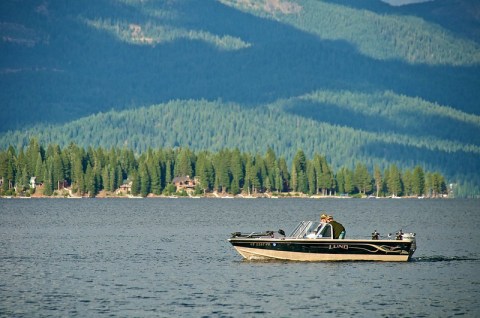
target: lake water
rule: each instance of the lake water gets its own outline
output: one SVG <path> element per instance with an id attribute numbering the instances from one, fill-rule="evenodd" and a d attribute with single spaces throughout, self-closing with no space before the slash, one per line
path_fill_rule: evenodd
<path id="1" fill-rule="evenodd" d="M 1 199 L 0 204 L 0 317 L 101 317 L 106 316 L 129 317 L 241 317 L 262 316 L 271 317 L 342 316 L 371 317 L 448 317 L 453 316 L 480 317 L 480 200 L 443 200 L 277 199 L 131 199 Z M 409 263 L 347 262 L 302 263 L 298 262 L 244 262 L 227 241 L 231 232 L 285 229 L 288 234 L 300 220 L 317 219 L 322 212 L 330 213 L 347 228 L 347 237 L 368 237 L 376 229 L 382 234 L 393 233 L 400 229 L 417 233 L 417 251 Z"/>

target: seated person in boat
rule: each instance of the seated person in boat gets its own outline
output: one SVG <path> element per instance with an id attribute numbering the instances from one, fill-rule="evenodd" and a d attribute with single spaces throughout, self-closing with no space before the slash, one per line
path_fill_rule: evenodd
<path id="1" fill-rule="evenodd" d="M 345 230 L 344 226 L 340 223 L 336 222 L 330 214 L 327 219 L 327 222 L 332 226 L 333 230 L 333 238 L 336 239 L 343 239 L 345 236 Z"/>
<path id="2" fill-rule="evenodd" d="M 322 226 L 324 223 L 327 223 L 328 217 L 328 215 L 324 214 L 323 213 L 320 217 L 320 222 Z"/>
<path id="3" fill-rule="evenodd" d="M 320 217 L 320 222 L 314 231 L 310 233 L 305 237 L 310 238 L 314 238 L 321 237 L 324 235 L 329 236 L 331 235 L 329 231 L 326 231 L 329 233 L 323 233 L 323 235 L 319 234 L 319 233 L 325 224 L 327 223 L 328 215 L 324 214 L 323 213 Z M 328 230 L 327 228 L 326 230 Z"/>

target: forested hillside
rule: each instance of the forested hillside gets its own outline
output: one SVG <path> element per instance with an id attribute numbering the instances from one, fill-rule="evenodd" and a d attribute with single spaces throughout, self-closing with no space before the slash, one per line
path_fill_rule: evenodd
<path id="1" fill-rule="evenodd" d="M 378 0 L 351 1 L 341 0 L 177 0 L 173 1 L 137 0 L 101 0 L 93 1 L 33 0 L 23 1 L 5 0 L 0 3 L 0 146 L 5 149 L 8 145 L 20 146 L 36 135 L 42 142 L 66 145 L 72 140 L 82 146 L 122 147 L 126 144 L 139 154 L 150 147 L 190 147 L 196 150 L 214 150 L 237 147 L 243 151 L 263 153 L 268 146 L 291 161 L 299 147 L 310 157 L 317 151 L 327 156 L 334 167 L 353 166 L 359 160 L 372 167 L 376 162 L 384 168 L 394 162 L 404 169 L 420 165 L 428 169 L 441 171 L 453 183 L 480 185 L 479 123 L 480 77 L 480 4 L 474 0 L 440 0 L 408 6 L 392 7 Z"/>

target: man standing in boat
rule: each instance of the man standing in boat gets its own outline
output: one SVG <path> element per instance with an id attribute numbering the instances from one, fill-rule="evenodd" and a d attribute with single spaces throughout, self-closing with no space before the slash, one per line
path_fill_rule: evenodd
<path id="1" fill-rule="evenodd" d="M 329 215 L 327 219 L 327 222 L 332 226 L 333 230 L 333 238 L 336 239 L 343 239 L 345 236 L 345 230 L 344 226 L 340 223 L 336 222 L 333 218 L 333 216 Z"/>

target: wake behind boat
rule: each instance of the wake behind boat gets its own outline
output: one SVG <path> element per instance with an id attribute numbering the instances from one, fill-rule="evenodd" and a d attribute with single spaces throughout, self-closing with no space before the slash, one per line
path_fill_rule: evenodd
<path id="1" fill-rule="evenodd" d="M 247 233 L 235 232 L 228 240 L 245 259 L 252 260 L 262 260 L 271 259 L 301 261 L 393 261 L 402 262 L 409 261 L 416 248 L 415 233 L 404 233 L 400 230 L 393 239 L 379 239 L 379 234 L 375 231 L 370 239 L 334 239 L 332 226 L 328 223 L 322 223 L 314 221 L 301 221 L 290 235 L 286 236 L 282 230 L 276 231 L 268 231 L 261 233 Z"/>

